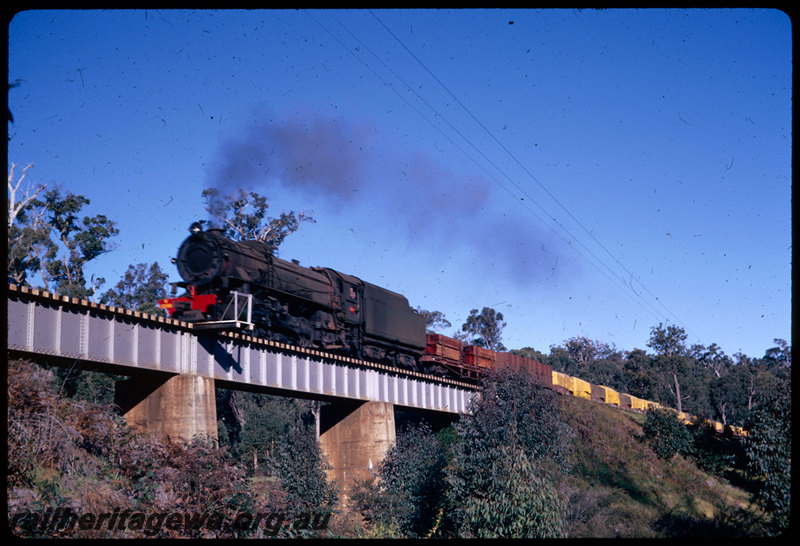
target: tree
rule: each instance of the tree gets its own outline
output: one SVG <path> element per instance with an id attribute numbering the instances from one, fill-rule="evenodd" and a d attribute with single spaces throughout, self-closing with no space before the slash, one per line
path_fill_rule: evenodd
<path id="1" fill-rule="evenodd" d="M 655 398 L 657 379 L 651 357 L 643 349 L 635 349 L 626 353 L 623 368 L 626 385 L 626 392 L 640 398 L 651 400 Z"/>
<path id="2" fill-rule="evenodd" d="M 736 414 L 737 402 L 741 401 L 744 397 L 744 385 L 739 374 L 729 372 L 723 376 L 713 378 L 709 387 L 709 396 L 715 412 L 714 419 L 719 419 L 724 425 L 728 424 L 730 418 Z"/>
<path id="3" fill-rule="evenodd" d="M 578 336 L 564 341 L 563 349 L 559 347 L 551 347 L 551 353 L 567 365 L 573 371 L 564 373 L 571 373 L 593 383 L 601 384 L 619 389 L 624 387 L 623 374 L 623 358 L 613 345 L 590 339 L 582 336 Z"/>
<path id="4" fill-rule="evenodd" d="M 22 195 L 18 195 L 21 186 L 27 175 L 28 170 L 33 167 L 33 164 L 29 164 L 24 167 L 22 174 L 14 184 L 14 173 L 16 164 L 12 162 L 8 177 L 8 224 L 9 230 L 14 224 L 17 216 L 26 209 L 31 202 L 35 200 L 38 195 L 46 186 L 40 184 L 35 189 L 28 185 L 23 192 Z"/>
<path id="5" fill-rule="evenodd" d="M 452 326 L 443 313 L 439 311 L 431 311 L 425 310 L 418 306 L 415 310 L 416 313 L 425 317 L 426 333 L 432 334 L 439 330 L 446 328 L 450 328 Z"/>
<path id="6" fill-rule="evenodd" d="M 525 524 L 517 518 L 523 517 L 514 506 L 538 504 L 542 521 L 562 522 L 562 507 L 547 491 L 553 476 L 568 469 L 567 456 L 572 433 L 561 417 L 555 392 L 534 385 L 524 373 L 504 371 L 484 381 L 481 397 L 471 402 L 470 413 L 463 415 L 455 426 L 459 438 L 453 447 L 454 457 L 447 476 L 449 505 L 447 516 L 452 530 L 462 537 L 487 536 L 506 536 L 508 529 Z M 541 536 L 559 536 L 560 528 L 535 525 L 532 533 Z M 508 489 L 507 494 L 502 492 L 517 478 L 524 479 L 542 493 L 537 493 L 530 488 Z M 516 467 L 513 461 L 524 456 L 528 462 Z"/>
<path id="7" fill-rule="evenodd" d="M 665 460 L 669 460 L 679 453 L 687 455 L 692 445 L 692 437 L 684 424 L 679 421 L 677 415 L 669 410 L 656 408 L 647 412 L 643 429 L 644 437 L 658 457 Z"/>
<path id="8" fill-rule="evenodd" d="M 548 364 L 548 357 L 543 353 L 531 347 L 524 347 L 521 349 L 515 349 L 510 352 L 512 353 L 536 361 L 540 362 L 544 364 Z"/>
<path id="9" fill-rule="evenodd" d="M 565 525 L 565 507 L 554 486 L 544 477 L 539 474 L 537 467 L 529 458 L 524 451 L 514 446 L 499 446 L 498 457 L 492 461 L 490 471 L 496 477 L 490 481 L 485 495 L 467 497 L 464 502 L 466 536 L 481 538 L 563 538 Z"/>
<path id="10" fill-rule="evenodd" d="M 778 364 L 779 365 L 790 368 L 791 366 L 791 346 L 783 339 L 776 338 L 772 341 L 778 346 L 767 350 L 765 354 L 764 359 Z"/>
<path id="11" fill-rule="evenodd" d="M 68 192 L 64 195 L 58 186 L 38 196 L 40 188 L 33 194 L 26 193 L 26 198 L 20 201 L 9 202 L 9 278 L 21 282 L 27 282 L 27 273 L 34 270 L 41 275 L 43 287 L 66 296 L 87 298 L 95 294 L 95 286 L 102 284 L 103 279 L 91 279 L 91 286 L 87 287 L 84 267 L 87 262 L 112 249 L 109 239 L 118 233 L 115 223 L 102 214 L 80 219 L 79 214 L 84 205 L 91 203 L 88 198 Z M 19 188 L 19 181 L 15 186 L 9 181 L 9 194 L 16 194 Z"/>
<path id="12" fill-rule="evenodd" d="M 564 341 L 564 346 L 568 354 L 579 364 L 589 363 L 598 358 L 602 358 L 599 354 L 609 352 L 609 347 L 605 344 L 591 340 L 582 336 L 578 336 Z"/>
<path id="13" fill-rule="evenodd" d="M 286 493 L 287 504 L 292 512 L 289 516 L 294 516 L 314 510 L 330 512 L 338 502 L 336 484 L 328 482 L 326 475 L 327 464 L 315 436 L 314 430 L 296 418 L 282 434 L 274 438 L 274 447 L 267 459 L 267 463 L 273 475 L 279 479 Z"/>
<path id="14" fill-rule="evenodd" d="M 461 330 L 465 339 L 475 345 L 497 351 L 505 351 L 506 349 L 502 342 L 502 331 L 506 324 L 503 320 L 503 314 L 485 306 L 479 314 L 477 309 L 471 310 L 469 316 L 466 321 L 462 326 Z"/>
<path id="15" fill-rule="evenodd" d="M 651 334 L 647 345 L 655 350 L 658 356 L 656 362 L 671 375 L 674 386 L 671 390 L 676 400 L 676 407 L 681 413 L 683 400 L 679 379 L 679 375 L 684 374 L 688 368 L 687 360 L 684 356 L 686 352 L 685 341 L 688 337 L 684 329 L 673 325 L 664 326 L 661 322 L 658 326 L 651 328 Z"/>
<path id="16" fill-rule="evenodd" d="M 791 382 L 782 380 L 776 387 L 759 396 L 755 408 L 751 413 L 745 427 L 749 434 L 744 440 L 748 472 L 760 481 L 760 485 L 755 496 L 756 500 L 772 518 L 770 527 L 773 533 L 778 534 L 786 532 L 789 528 L 791 512 Z"/>
<path id="17" fill-rule="evenodd" d="M 84 216 L 80 224 L 78 214 L 84 205 L 90 204 L 90 200 L 81 195 L 76 195 L 69 192 L 62 197 L 61 189 L 57 187 L 45 193 L 43 205 L 48 214 L 49 223 L 59 244 L 63 245 L 63 253 L 60 258 L 55 255 L 47 255 L 46 269 L 55 292 L 72 297 L 86 298 L 95 294 L 94 286 L 87 288 L 83 265 L 113 248 L 107 240 L 118 233 L 115 223 L 102 214 L 91 217 Z M 102 284 L 103 279 L 97 279 L 92 283 Z"/>
<path id="18" fill-rule="evenodd" d="M 41 270 L 41 257 L 55 251 L 55 246 L 50 239 L 50 228 L 44 218 L 44 211 L 36 197 L 46 187 L 40 184 L 35 189 L 29 184 L 21 191 L 21 187 L 32 164 L 26 166 L 15 184 L 14 173 L 16 165 L 12 162 L 8 178 L 8 281 L 20 285 L 28 284 L 26 273 Z"/>
<path id="19" fill-rule="evenodd" d="M 396 441 L 378 466 L 377 479 L 361 485 L 353 495 L 353 501 L 367 521 L 381 528 L 396 529 L 405 537 L 420 538 L 432 535 L 442 512 L 446 460 L 445 449 L 427 425 L 423 423 L 404 428 L 398 433 Z"/>
<path id="20" fill-rule="evenodd" d="M 216 188 L 203 189 L 202 196 L 206 204 L 205 208 L 208 213 L 219 221 L 224 235 L 234 240 L 257 240 L 267 243 L 275 252 L 288 235 L 298 230 L 302 222 L 315 222 L 312 217 L 304 212 L 296 212 L 281 213 L 278 218 L 273 218 L 266 215 L 269 205 L 267 198 L 255 192 L 247 192 L 241 188 L 226 196 L 222 196 Z"/>
<path id="21" fill-rule="evenodd" d="M 161 270 L 158 262 L 154 262 L 150 265 L 140 263 L 136 265 L 130 265 L 121 279 L 115 287 L 105 292 L 101 297 L 100 302 L 104 304 L 116 306 L 155 315 L 166 316 L 165 311 L 157 306 L 158 299 L 167 298 L 167 287 L 168 275 Z"/>
<path id="22" fill-rule="evenodd" d="M 716 343 L 712 343 L 707 349 L 702 345 L 693 345 L 691 349 L 691 355 L 697 362 L 711 370 L 714 374 L 716 378 L 720 378 L 725 371 L 732 365 L 732 361 Z"/>
<path id="23" fill-rule="evenodd" d="M 685 342 L 688 336 L 683 328 L 668 324 L 665 326 L 661 323 L 657 326 L 651 328 L 650 338 L 647 345 L 655 350 L 657 354 L 666 356 L 681 355 L 686 353 Z"/>

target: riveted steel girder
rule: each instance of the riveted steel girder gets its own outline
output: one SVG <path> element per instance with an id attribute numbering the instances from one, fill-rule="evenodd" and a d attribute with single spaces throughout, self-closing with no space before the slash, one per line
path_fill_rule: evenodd
<path id="1" fill-rule="evenodd" d="M 451 413 L 465 413 L 470 399 L 477 394 L 473 386 L 461 382 L 435 378 L 382 365 L 289 346 L 236 333 L 194 330 L 192 324 L 22 288 L 10 284 L 8 295 L 8 329 L 7 348 L 11 354 L 34 357 L 56 357 L 60 361 L 71 360 L 115 367 L 204 376 L 226 382 L 230 387 L 281 392 L 286 395 L 328 399 L 341 398 L 391 403 L 403 407 Z"/>

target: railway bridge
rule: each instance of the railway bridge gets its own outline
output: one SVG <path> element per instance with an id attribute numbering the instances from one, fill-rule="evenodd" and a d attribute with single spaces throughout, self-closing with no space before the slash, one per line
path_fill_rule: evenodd
<path id="1" fill-rule="evenodd" d="M 7 348 L 9 358 L 20 357 L 61 366 L 77 366 L 130 377 L 117 383 L 115 398 L 130 425 L 170 441 L 186 441 L 195 437 L 218 438 L 214 387 L 220 387 L 326 401 L 320 416 L 320 445 L 332 467 L 329 477 L 337 480 L 345 497 L 354 480 L 369 477 L 369 469 L 381 460 L 395 440 L 394 408 L 443 414 L 465 413 L 476 388 L 469 383 L 428 376 L 420 373 L 252 337 L 233 326 L 233 330 L 205 330 L 195 324 L 80 300 L 9 284 L 7 303 Z"/>

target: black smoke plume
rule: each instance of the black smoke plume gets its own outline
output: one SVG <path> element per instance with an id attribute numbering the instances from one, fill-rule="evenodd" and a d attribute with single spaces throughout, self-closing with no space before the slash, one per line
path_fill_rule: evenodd
<path id="1" fill-rule="evenodd" d="M 505 194 L 502 189 L 477 171 L 477 167 L 464 157 L 464 162 L 473 172 L 457 173 L 429 154 L 399 150 L 381 143 L 378 129 L 368 124 L 355 124 L 342 119 L 307 113 L 296 114 L 282 118 L 261 113 L 252 123 L 222 145 L 220 158 L 211 183 L 224 195 L 239 187 L 251 187 L 271 197 L 277 189 L 287 190 L 304 201 L 303 208 L 308 204 L 352 211 L 367 211 L 394 224 L 401 233 L 396 234 L 403 242 L 393 241 L 386 244 L 428 250 L 441 257 L 443 252 L 458 253 L 478 269 L 525 286 L 556 274 L 553 264 L 558 262 L 559 247 L 552 234 L 541 227 L 538 219 L 528 214 L 509 197 L 504 208 L 489 205 L 493 192 Z"/>

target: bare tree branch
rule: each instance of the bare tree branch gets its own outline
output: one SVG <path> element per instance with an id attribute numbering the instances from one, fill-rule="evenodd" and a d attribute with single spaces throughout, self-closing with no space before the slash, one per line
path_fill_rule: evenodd
<path id="1" fill-rule="evenodd" d="M 8 189 L 9 193 L 8 204 L 8 228 L 12 227 L 17 216 L 28 204 L 36 198 L 41 190 L 45 188 L 43 184 L 38 185 L 32 195 L 30 193 L 32 189 L 29 185 L 24 192 L 24 199 L 17 201 L 17 194 L 23 181 L 26 178 L 27 172 L 34 164 L 28 164 L 24 169 L 16 184 L 13 183 L 14 172 L 16 164 L 12 162 L 10 171 L 8 175 Z"/>

